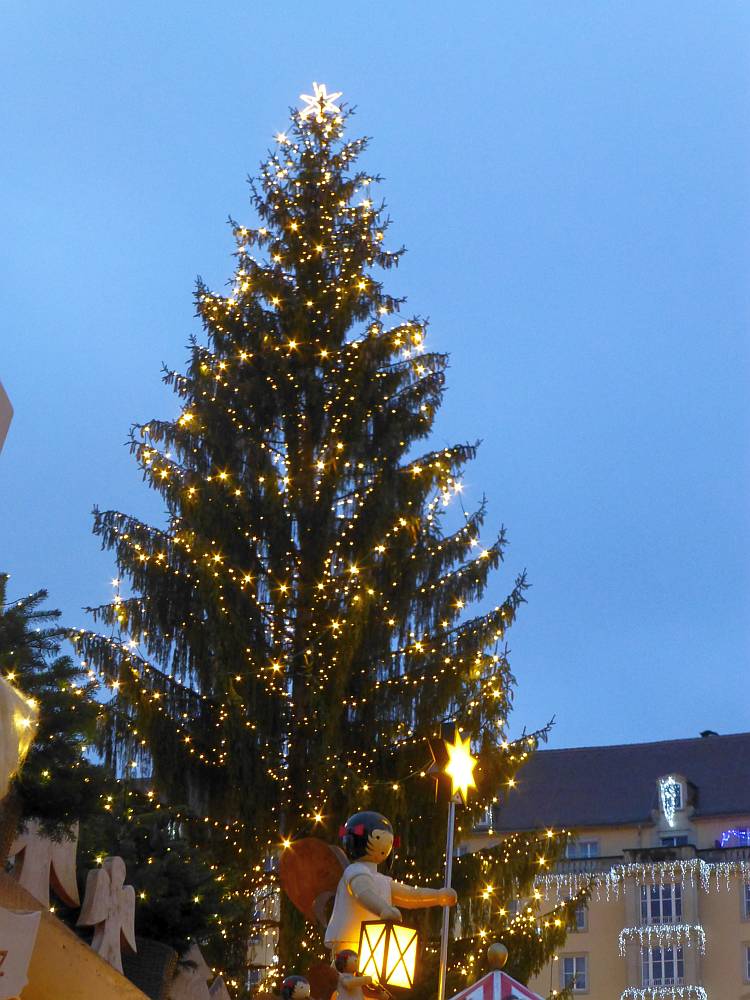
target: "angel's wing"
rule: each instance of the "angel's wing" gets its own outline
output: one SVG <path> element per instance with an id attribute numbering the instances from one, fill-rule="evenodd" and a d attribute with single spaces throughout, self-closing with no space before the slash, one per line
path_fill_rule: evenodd
<path id="1" fill-rule="evenodd" d="M 220 976 L 214 980 L 209 989 L 209 995 L 212 1000 L 231 1000 L 231 998 L 223 978 Z"/>
<path id="2" fill-rule="evenodd" d="M 124 940 L 133 952 L 137 952 L 134 923 L 135 913 L 135 888 L 131 885 L 127 885 L 120 888 L 119 908 L 121 935 Z"/>
<path id="3" fill-rule="evenodd" d="M 80 902 L 76 874 L 76 856 L 78 837 L 78 823 L 76 822 L 73 829 L 73 834 L 71 838 L 64 837 L 58 842 L 53 842 L 51 852 L 51 864 L 50 877 L 53 889 L 58 897 L 68 906 L 78 906 Z"/>
<path id="4" fill-rule="evenodd" d="M 28 828 L 16 834 L 8 853 L 8 858 L 10 859 L 14 857 L 26 848 L 28 840 Z"/>
<path id="5" fill-rule="evenodd" d="M 309 837 L 295 841 L 282 853 L 279 868 L 281 885 L 291 901 L 311 921 L 316 921 L 315 903 L 320 898 L 335 894 L 337 886 L 344 869 L 348 863 L 342 851 L 317 838 Z"/>
<path id="6" fill-rule="evenodd" d="M 337 988 L 338 982 L 338 975 L 336 969 L 328 962 L 318 961 L 310 965 L 306 974 L 311 987 L 311 997 L 315 1000 L 330 1000 Z"/>
<path id="7" fill-rule="evenodd" d="M 87 876 L 83 903 L 76 926 L 94 926 L 101 923 L 107 919 L 110 909 L 111 884 L 108 872 L 101 868 L 90 870 Z"/>

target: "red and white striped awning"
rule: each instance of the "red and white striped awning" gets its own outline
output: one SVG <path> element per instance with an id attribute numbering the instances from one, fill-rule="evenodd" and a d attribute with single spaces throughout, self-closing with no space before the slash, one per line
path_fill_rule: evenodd
<path id="1" fill-rule="evenodd" d="M 528 988 L 518 983 L 508 975 L 500 971 L 494 971 L 489 973 L 475 983 L 456 994 L 451 1000 L 544 1000 L 539 995 Z"/>

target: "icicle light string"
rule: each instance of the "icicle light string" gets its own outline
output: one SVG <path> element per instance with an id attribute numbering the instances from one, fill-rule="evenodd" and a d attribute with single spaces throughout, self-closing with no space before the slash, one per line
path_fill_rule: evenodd
<path id="1" fill-rule="evenodd" d="M 548 873 L 536 880 L 548 899 L 551 893 L 557 899 L 574 895 L 585 889 L 589 889 L 597 899 L 617 897 L 627 881 L 631 880 L 643 884 L 688 883 L 692 886 L 699 882 L 703 891 L 730 889 L 735 879 L 750 882 L 750 860 L 707 862 L 702 859 L 693 858 L 683 860 L 640 863 L 615 864 L 607 871 L 595 873 L 573 872 Z"/>
<path id="2" fill-rule="evenodd" d="M 628 987 L 621 995 L 620 1000 L 708 1000 L 708 994 L 703 986 L 694 985 L 680 986 Z"/>
<path id="3" fill-rule="evenodd" d="M 618 943 L 620 955 L 624 957 L 626 953 L 628 942 L 637 941 L 640 947 L 697 946 L 700 955 L 705 954 L 706 938 L 705 931 L 701 925 L 696 924 L 672 923 L 670 924 L 649 924 L 623 928 L 619 934 Z"/>

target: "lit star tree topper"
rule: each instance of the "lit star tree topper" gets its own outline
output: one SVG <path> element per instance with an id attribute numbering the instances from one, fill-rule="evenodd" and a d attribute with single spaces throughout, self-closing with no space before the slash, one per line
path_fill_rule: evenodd
<path id="1" fill-rule="evenodd" d="M 313 95 L 301 94 L 300 99 L 304 101 L 306 106 L 300 112 L 300 117 L 304 120 L 313 115 L 318 122 L 323 121 L 326 114 L 339 115 L 341 111 L 340 107 L 334 102 L 342 96 L 342 92 L 328 93 L 326 85 L 313 82 Z"/>

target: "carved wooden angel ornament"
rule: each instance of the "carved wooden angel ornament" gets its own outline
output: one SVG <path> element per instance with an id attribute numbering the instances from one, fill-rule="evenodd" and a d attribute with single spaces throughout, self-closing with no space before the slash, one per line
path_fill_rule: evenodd
<path id="1" fill-rule="evenodd" d="M 207 981 L 212 978 L 212 973 L 197 943 L 191 942 L 190 947 L 180 959 L 178 963 L 177 970 L 168 990 L 168 1000 L 211 1000 L 211 994 Z"/>
<path id="2" fill-rule="evenodd" d="M 222 976 L 218 976 L 210 986 L 209 991 L 210 1000 L 231 1000 L 229 992 Z"/>
<path id="3" fill-rule="evenodd" d="M 118 857 L 106 857 L 100 869 L 93 869 L 88 873 L 83 904 L 77 923 L 80 926 L 94 926 L 94 935 L 91 948 L 119 972 L 123 973 L 121 951 L 123 943 L 135 952 L 136 946 L 134 925 L 135 903 L 135 891 L 133 887 L 124 885 L 127 870 L 124 861 Z"/>
<path id="4" fill-rule="evenodd" d="M 78 906 L 80 902 L 76 876 L 76 857 L 78 837 L 78 823 L 72 827 L 71 836 L 55 841 L 43 834 L 37 821 L 31 820 L 16 838 L 11 847 L 8 857 L 15 858 L 13 874 L 19 883 L 47 908 L 50 904 L 49 890 L 51 885 L 57 897 L 68 906 Z"/>
<path id="5" fill-rule="evenodd" d="M 377 867 L 388 859 L 394 847 L 394 833 L 390 821 L 379 813 L 367 811 L 352 815 L 341 830 L 341 838 L 345 853 L 314 838 L 306 838 L 295 843 L 282 854 L 280 870 L 282 886 L 293 903 L 307 916 L 325 923 L 322 912 L 328 899 L 334 898 L 333 910 L 325 930 L 325 944 L 335 955 L 345 949 L 356 952 L 359 946 L 361 922 L 376 919 L 402 921 L 400 908 L 408 909 L 435 906 L 454 906 L 457 898 L 455 891 L 444 887 L 430 888 L 406 885 L 379 871 Z"/>

